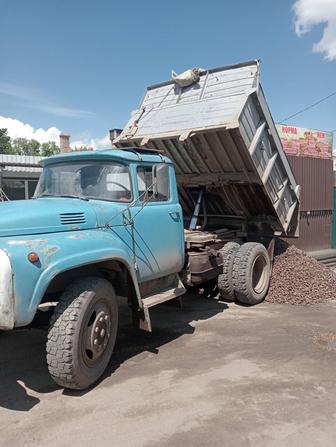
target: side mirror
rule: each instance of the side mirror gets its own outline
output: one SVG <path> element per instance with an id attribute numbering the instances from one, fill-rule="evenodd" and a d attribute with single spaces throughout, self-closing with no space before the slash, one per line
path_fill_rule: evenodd
<path id="1" fill-rule="evenodd" d="M 169 169 L 167 163 L 154 164 L 152 169 L 153 189 L 153 197 L 156 199 L 165 200 L 169 200 Z"/>

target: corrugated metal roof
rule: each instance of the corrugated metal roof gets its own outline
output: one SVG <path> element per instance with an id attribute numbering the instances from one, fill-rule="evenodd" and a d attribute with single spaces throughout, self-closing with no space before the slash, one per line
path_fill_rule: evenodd
<path id="1" fill-rule="evenodd" d="M 45 157 L 32 156 L 10 155 L 4 154 L 0 154 L 0 163 L 9 163 L 28 164 L 35 165 L 39 163 Z M 21 166 L 8 166 L 3 170 L 6 172 L 40 172 L 41 168 L 32 167 L 26 166 L 25 167 Z"/>

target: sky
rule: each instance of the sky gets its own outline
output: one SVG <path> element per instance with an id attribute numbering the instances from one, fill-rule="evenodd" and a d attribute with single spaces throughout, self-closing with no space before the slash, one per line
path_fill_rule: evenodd
<path id="1" fill-rule="evenodd" d="M 35 138 L 42 142 L 50 140 L 57 142 L 60 131 L 70 134 L 73 145 L 89 145 L 97 147 L 109 147 L 108 130 L 125 126 L 132 110 L 137 108 L 147 86 L 170 78 L 172 68 L 178 73 L 193 67 L 211 68 L 257 58 L 261 59 L 261 81 L 275 121 L 279 122 L 290 115 L 336 91 L 336 0 L 188 0 L 155 1 L 151 0 L 95 0 L 0 0 L 0 127 L 6 127 L 12 137 Z M 336 130 L 336 94 L 316 107 L 285 122 L 289 124 L 326 130 Z"/>

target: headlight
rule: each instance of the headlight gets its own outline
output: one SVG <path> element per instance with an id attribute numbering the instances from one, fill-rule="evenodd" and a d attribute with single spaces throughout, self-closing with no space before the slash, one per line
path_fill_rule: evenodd
<path id="1" fill-rule="evenodd" d="M 13 329 L 14 325 L 14 305 L 13 282 L 13 275 L 9 257 L 5 251 L 0 249 L 0 329 L 6 330 Z"/>

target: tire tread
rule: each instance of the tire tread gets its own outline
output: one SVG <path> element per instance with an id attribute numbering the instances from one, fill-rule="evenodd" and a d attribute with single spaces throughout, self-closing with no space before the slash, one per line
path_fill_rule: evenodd
<path id="1" fill-rule="evenodd" d="M 221 250 L 223 261 L 222 273 L 218 277 L 217 283 L 219 292 L 222 298 L 227 300 L 234 301 L 235 297 L 234 290 L 234 285 L 232 275 L 233 266 L 235 257 L 240 247 L 239 243 L 233 242 L 227 242 Z"/>
<path id="2" fill-rule="evenodd" d="M 61 297 L 50 320 L 50 325 L 47 338 L 47 346 L 46 344 L 48 371 L 57 384 L 63 387 L 77 389 L 82 388 L 74 370 L 73 359 L 74 355 L 73 348 L 73 338 L 81 309 L 91 291 L 103 286 L 113 288 L 107 280 L 99 278 L 85 278 L 74 282 L 67 287 Z"/>

